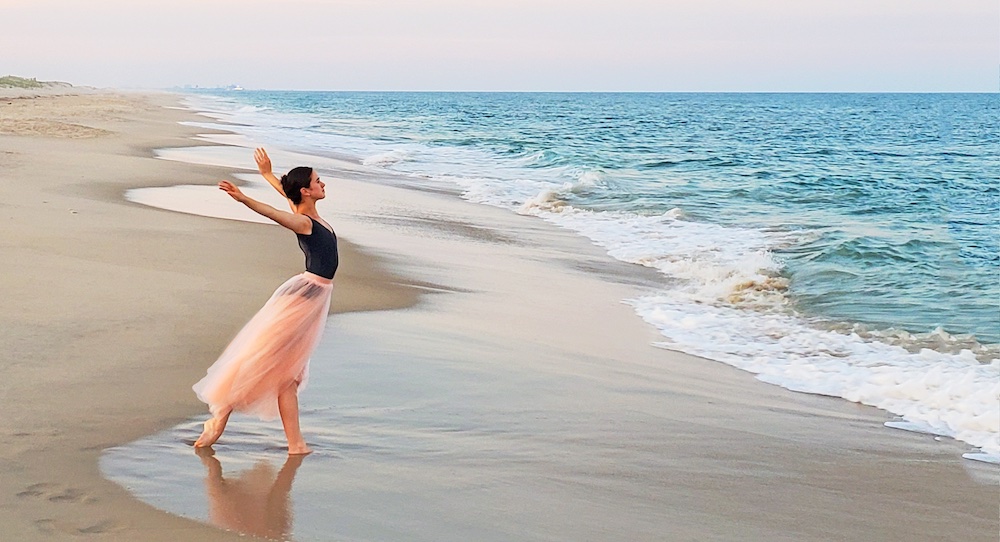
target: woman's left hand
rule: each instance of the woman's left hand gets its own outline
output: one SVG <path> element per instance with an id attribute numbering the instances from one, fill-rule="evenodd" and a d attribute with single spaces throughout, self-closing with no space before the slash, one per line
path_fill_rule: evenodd
<path id="1" fill-rule="evenodd" d="M 245 196 L 240 190 L 240 189 L 228 181 L 223 180 L 218 183 L 218 187 L 232 197 L 236 201 L 242 202 Z"/>

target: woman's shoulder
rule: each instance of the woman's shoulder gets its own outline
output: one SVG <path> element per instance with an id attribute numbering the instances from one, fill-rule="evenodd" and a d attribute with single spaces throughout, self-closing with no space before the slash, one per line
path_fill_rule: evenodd
<path id="1" fill-rule="evenodd" d="M 292 213 L 297 217 L 303 217 L 296 219 L 297 224 L 293 227 L 289 227 L 298 235 L 305 235 L 307 236 L 312 234 L 315 221 L 310 217 L 302 213 Z"/>
<path id="2" fill-rule="evenodd" d="M 314 232 L 317 225 L 327 230 L 330 234 L 335 236 L 335 232 L 333 228 L 326 220 L 321 217 L 315 217 L 305 214 L 300 215 L 309 219 L 311 227 L 309 233 L 302 233 L 302 235 L 310 235 Z"/>

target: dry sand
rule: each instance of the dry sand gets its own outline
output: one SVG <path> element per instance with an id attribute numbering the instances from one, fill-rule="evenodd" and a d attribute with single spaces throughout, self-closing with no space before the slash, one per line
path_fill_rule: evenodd
<path id="1" fill-rule="evenodd" d="M 330 217 L 344 240 L 357 242 L 377 258 L 346 245 L 334 300 L 339 310 L 412 305 L 417 286 L 440 285 L 441 294 L 424 296 L 417 309 L 346 315 L 340 319 L 352 342 L 342 345 L 357 358 L 387 353 L 365 345 L 381 341 L 405 363 L 412 352 L 455 365 L 473 361 L 487 374 L 546 375 L 546 381 L 563 382 L 561 409 L 589 413 L 596 425 L 579 442 L 602 441 L 594 464 L 564 464 L 580 487 L 610 487 L 637 504 L 633 514 L 612 518 L 606 532 L 574 532 L 574 513 L 601 514 L 600 508 L 561 507 L 545 512 L 565 525 L 567 540 L 609 540 L 631 524 L 649 540 L 997 540 L 999 497 L 995 481 L 975 479 L 979 468 L 960 459 L 961 444 L 884 429 L 885 412 L 835 399 L 797 394 L 755 381 L 752 376 L 723 365 L 647 346 L 657 336 L 620 301 L 648 283 L 648 275 L 608 257 L 583 239 L 534 220 L 432 194 L 338 179 Z M 190 146 L 192 130 L 175 124 L 191 114 L 161 107 L 171 96 L 95 96 L 39 98 L 0 112 L 18 135 L 0 135 L 0 249 L 4 263 L 0 333 L 4 448 L 0 514 L 3 540 L 59 540 L 85 536 L 97 540 L 226 540 L 237 536 L 151 509 L 101 477 L 96 464 L 101 451 L 175 424 L 204 410 L 189 389 L 231 336 L 284 278 L 299 271 L 301 257 L 288 235 L 277 228 L 154 210 L 124 201 L 122 192 L 131 187 L 213 183 L 233 170 L 151 159 L 151 147 Z M 620 452 L 654 459 L 670 469 L 621 469 Z M 526 386 L 509 400 L 537 401 L 547 390 Z M 407 280 L 386 273 L 390 260 Z M 633 487 L 653 488 L 648 494 L 628 495 Z"/>

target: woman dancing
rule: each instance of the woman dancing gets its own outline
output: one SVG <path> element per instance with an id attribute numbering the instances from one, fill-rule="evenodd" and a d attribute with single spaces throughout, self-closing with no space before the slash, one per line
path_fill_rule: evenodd
<path id="1" fill-rule="evenodd" d="M 300 433 L 298 411 L 298 393 L 307 383 L 309 359 L 323 332 L 329 307 L 334 275 L 338 266 L 337 238 L 332 229 L 317 213 L 316 202 L 325 198 L 325 185 L 311 167 L 296 167 L 279 179 L 272 174 L 269 156 L 259 147 L 254 155 L 260 172 L 268 182 L 288 199 L 292 212 L 282 211 L 247 196 L 229 181 L 220 181 L 219 188 L 252 210 L 295 232 L 300 246 L 305 255 L 306 271 L 286 281 L 234 338 L 204 377 L 193 388 L 199 399 L 208 404 L 213 417 L 204 423 L 204 431 L 195 443 L 195 447 L 209 447 L 220 438 L 233 411 L 251 413 L 266 421 L 280 415 L 287 440 L 289 454 L 307 454 L 311 452 Z"/>

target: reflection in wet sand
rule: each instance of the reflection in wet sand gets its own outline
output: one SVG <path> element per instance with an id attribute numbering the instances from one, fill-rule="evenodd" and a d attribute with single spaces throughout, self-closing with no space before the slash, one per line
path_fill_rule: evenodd
<path id="1" fill-rule="evenodd" d="M 305 456 L 301 455 L 290 455 L 275 476 L 275 469 L 269 461 L 261 460 L 250 469 L 241 472 L 235 477 L 224 477 L 222 466 L 211 448 L 197 448 L 196 452 L 207 469 L 205 484 L 209 505 L 209 518 L 211 523 L 219 527 L 247 534 L 274 539 L 287 539 L 292 533 L 292 515 L 289 495 L 295 475 Z"/>

